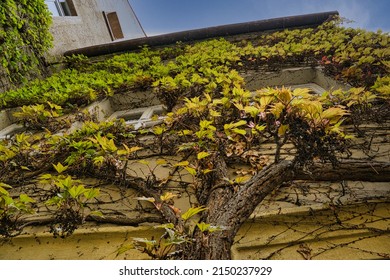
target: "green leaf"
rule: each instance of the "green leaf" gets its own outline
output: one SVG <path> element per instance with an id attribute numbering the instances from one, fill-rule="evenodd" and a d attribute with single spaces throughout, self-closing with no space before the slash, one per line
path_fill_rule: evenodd
<path id="1" fill-rule="evenodd" d="M 165 127 L 161 126 L 157 126 L 153 128 L 153 133 L 158 136 L 159 135 L 161 135 L 166 131 Z"/>
<path id="2" fill-rule="evenodd" d="M 233 132 L 237 134 L 244 135 L 246 135 L 246 130 L 243 129 L 233 128 L 232 131 Z"/>
<path id="3" fill-rule="evenodd" d="M 65 179 L 61 180 L 59 180 L 59 182 L 63 187 L 67 189 L 71 188 L 74 184 L 74 183 L 78 181 L 73 180 L 71 176 L 67 176 Z"/>
<path id="4" fill-rule="evenodd" d="M 100 211 L 91 211 L 89 215 L 101 217 L 103 218 L 104 216 L 102 212 Z"/>
<path id="5" fill-rule="evenodd" d="M 193 133 L 193 131 L 191 130 L 183 130 L 178 133 L 180 137 L 181 136 L 192 135 Z"/>
<path id="6" fill-rule="evenodd" d="M 263 125 L 259 126 L 261 125 L 256 125 L 255 128 L 258 132 L 260 132 L 264 130 L 265 130 L 266 126 L 267 125 Z"/>
<path id="7" fill-rule="evenodd" d="M 43 175 L 39 176 L 39 183 L 45 184 L 50 183 L 53 179 L 53 175 L 49 174 L 41 174 Z"/>
<path id="8" fill-rule="evenodd" d="M 19 197 L 20 202 L 27 203 L 34 203 L 35 201 L 35 200 L 29 197 L 29 196 L 25 194 L 21 194 Z"/>
<path id="9" fill-rule="evenodd" d="M 74 186 L 69 189 L 68 192 L 71 196 L 72 198 L 76 198 L 82 194 L 86 191 L 85 187 L 82 185 L 77 185 L 79 186 Z"/>
<path id="10" fill-rule="evenodd" d="M 2 187 L 0 187 L 0 194 L 7 195 L 8 197 L 9 194 L 7 190 L 6 190 Z"/>
<path id="11" fill-rule="evenodd" d="M 98 188 L 91 188 L 87 190 L 84 193 L 85 198 L 88 200 L 94 198 L 96 198 L 100 193 L 100 189 Z"/>
<path id="12" fill-rule="evenodd" d="M 207 208 L 201 206 L 199 207 L 195 207 L 189 208 L 186 212 L 181 215 L 181 216 L 183 220 L 187 220 L 194 216 L 195 215 L 203 211 L 207 210 Z"/>
<path id="13" fill-rule="evenodd" d="M 62 197 L 56 196 L 54 197 L 53 197 L 49 199 L 45 202 L 45 204 L 50 206 L 51 205 L 59 205 L 59 204 L 63 199 Z"/>
<path id="14" fill-rule="evenodd" d="M 5 203 L 5 205 L 9 206 L 10 205 L 16 206 L 15 205 L 13 198 L 12 198 L 8 196 L 3 196 L 2 198 Z"/>
<path id="15" fill-rule="evenodd" d="M 202 232 L 208 231 L 209 227 L 210 229 L 210 224 L 207 224 L 203 222 L 201 223 L 197 223 L 196 225 L 201 231 Z"/>
<path id="16" fill-rule="evenodd" d="M 154 227 L 154 228 L 158 229 L 156 228 L 170 229 L 174 229 L 174 227 L 175 227 L 173 223 L 165 223 L 167 224 L 163 224 L 155 226 Z"/>
<path id="17" fill-rule="evenodd" d="M 221 113 L 212 109 L 210 109 L 209 112 L 211 117 L 220 117 L 221 115 Z"/>
<path id="18" fill-rule="evenodd" d="M 59 162 L 58 161 L 57 165 L 52 164 L 53 166 L 57 172 L 58 173 L 60 174 L 68 169 L 68 166 L 64 166 Z"/>
<path id="19" fill-rule="evenodd" d="M 96 156 L 98 157 L 94 157 L 93 160 L 93 164 L 99 166 L 100 168 L 103 164 L 105 160 L 104 156 Z"/>

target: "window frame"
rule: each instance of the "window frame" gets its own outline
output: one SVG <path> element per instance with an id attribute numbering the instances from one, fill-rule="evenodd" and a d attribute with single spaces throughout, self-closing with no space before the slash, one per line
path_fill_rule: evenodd
<path id="1" fill-rule="evenodd" d="M 77 16 L 77 13 L 73 3 L 72 0 L 45 0 L 45 2 L 49 10 L 52 14 L 52 16 L 58 17 Z M 48 4 L 51 3 L 53 4 Z M 55 6 L 55 11 L 54 9 Z"/>

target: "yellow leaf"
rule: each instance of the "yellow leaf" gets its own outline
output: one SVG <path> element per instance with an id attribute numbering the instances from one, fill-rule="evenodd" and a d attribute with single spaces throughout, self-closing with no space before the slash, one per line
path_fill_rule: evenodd
<path id="1" fill-rule="evenodd" d="M 331 124 L 337 123 L 340 119 L 340 118 L 346 114 L 346 111 L 343 109 L 338 107 L 334 107 L 326 110 L 321 113 L 321 118 L 323 119 L 327 119 L 329 120 Z"/>
<path id="2" fill-rule="evenodd" d="M 203 175 L 204 174 L 207 174 L 211 172 L 213 172 L 213 170 L 211 169 L 206 169 L 202 170 Z"/>
<path id="3" fill-rule="evenodd" d="M 201 206 L 199 207 L 195 207 L 189 208 L 186 212 L 181 215 L 181 216 L 183 220 L 187 220 L 194 216 L 195 215 L 203 211 L 207 210 L 207 208 Z"/>
<path id="4" fill-rule="evenodd" d="M 156 135 L 161 135 L 166 131 L 165 127 L 161 126 L 157 126 L 153 128 L 153 133 Z"/>
<path id="5" fill-rule="evenodd" d="M 101 217 L 104 218 L 104 216 L 102 212 L 100 211 L 93 211 L 89 213 L 91 214 L 89 215 Z"/>
<path id="6" fill-rule="evenodd" d="M 207 93 L 205 93 L 204 96 L 205 96 L 207 101 L 209 102 L 213 101 L 212 100 L 211 96 Z"/>
<path id="7" fill-rule="evenodd" d="M 248 176 L 241 176 L 243 177 L 239 177 L 235 178 L 234 182 L 238 184 L 241 184 L 246 182 L 252 177 Z"/>
<path id="8" fill-rule="evenodd" d="M 219 112 L 212 109 L 210 109 L 209 113 L 210 111 L 210 116 L 215 117 L 220 117 L 221 115 Z"/>
<path id="9" fill-rule="evenodd" d="M 203 222 L 201 223 L 197 223 L 197 227 L 202 231 L 200 232 L 204 232 L 206 231 L 210 228 L 210 224 L 207 224 Z"/>
<path id="10" fill-rule="evenodd" d="M 195 176 L 197 172 L 196 173 L 196 169 L 193 168 L 188 166 L 183 167 L 192 175 Z"/>
<path id="11" fill-rule="evenodd" d="M 243 129 L 233 128 L 232 131 L 237 134 L 244 135 L 246 135 L 246 130 Z"/>
<path id="12" fill-rule="evenodd" d="M 273 101 L 274 97 L 269 95 L 264 95 L 260 97 L 260 105 L 264 108 L 268 105 Z"/>
<path id="13" fill-rule="evenodd" d="M 284 136 L 289 127 L 289 125 L 281 125 L 278 129 L 278 135 L 280 136 Z"/>
<path id="14" fill-rule="evenodd" d="M 157 165 L 163 165 L 167 164 L 167 161 L 164 159 L 158 159 L 156 162 Z"/>
<path id="15" fill-rule="evenodd" d="M 172 193 L 168 192 L 166 193 L 165 194 L 160 196 L 160 199 L 163 201 L 167 201 L 173 198 L 174 197 L 178 196 Z"/>
<path id="16" fill-rule="evenodd" d="M 199 152 L 197 155 L 197 159 L 200 160 L 210 155 L 208 152 Z"/>
<path id="17" fill-rule="evenodd" d="M 246 106 L 244 109 L 247 114 L 248 112 L 251 116 L 251 117 L 255 118 L 260 112 L 259 108 L 257 108 L 253 106 Z"/>
<path id="18" fill-rule="evenodd" d="M 293 91 L 292 95 L 298 97 L 310 99 L 313 96 L 309 93 L 310 91 L 310 89 L 308 88 L 297 88 Z"/>
<path id="19" fill-rule="evenodd" d="M 240 103 L 234 103 L 235 106 L 238 110 L 243 111 L 244 110 L 244 106 Z"/>
<path id="20" fill-rule="evenodd" d="M 143 160 L 139 160 L 138 162 L 145 165 L 149 165 L 149 161 Z"/>
<path id="21" fill-rule="evenodd" d="M 285 107 L 282 103 L 279 102 L 273 105 L 271 110 L 270 110 L 273 115 L 277 118 L 281 117 L 280 116 L 280 115 Z"/>
<path id="22" fill-rule="evenodd" d="M 128 148 L 129 153 L 133 153 L 137 151 L 144 149 L 141 147 L 136 146 L 129 148 L 124 144 L 123 144 L 126 148 L 127 150 Z"/>
<path id="23" fill-rule="evenodd" d="M 187 161 L 183 161 L 181 162 L 180 162 L 174 165 L 175 167 L 178 166 L 176 167 L 183 166 L 188 166 L 189 164 L 189 162 Z"/>
<path id="24" fill-rule="evenodd" d="M 183 130 L 183 134 L 185 135 L 189 135 L 193 134 L 193 131 L 191 130 Z"/>
<path id="25" fill-rule="evenodd" d="M 288 89 L 283 87 L 279 92 L 278 97 L 279 100 L 285 105 L 286 105 L 291 102 L 292 96 L 291 91 Z"/>

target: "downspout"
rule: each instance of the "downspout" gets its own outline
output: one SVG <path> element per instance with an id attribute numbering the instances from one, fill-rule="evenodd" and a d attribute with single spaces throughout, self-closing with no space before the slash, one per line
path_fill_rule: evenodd
<path id="1" fill-rule="evenodd" d="M 137 50 L 142 46 L 147 45 L 152 47 L 175 44 L 177 42 L 184 42 L 208 39 L 209 38 L 223 37 L 242 34 L 275 30 L 282 30 L 287 28 L 310 27 L 317 26 L 323 23 L 331 17 L 338 15 L 338 11 L 330 11 L 332 12 L 327 12 L 293 16 L 262 20 L 233 24 L 204 28 L 178 32 L 154 36 L 121 41 L 98 45 L 71 50 L 64 53 L 65 56 L 80 54 L 90 57 L 103 55 L 126 51 Z"/>

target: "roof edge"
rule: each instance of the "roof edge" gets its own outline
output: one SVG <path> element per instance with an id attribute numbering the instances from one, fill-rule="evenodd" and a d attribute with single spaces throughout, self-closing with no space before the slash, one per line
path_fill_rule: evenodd
<path id="1" fill-rule="evenodd" d="M 177 42 L 184 42 L 200 40 L 219 37 L 231 36 L 251 33 L 302 27 L 317 26 L 323 23 L 331 17 L 339 15 L 338 11 L 330 11 L 328 12 L 316 13 L 293 16 L 283 17 L 232 24 L 190 30 L 140 38 L 120 41 L 92 46 L 66 51 L 63 56 L 68 56 L 80 54 L 90 57 L 127 51 L 136 50 L 145 45 L 152 46 L 159 46 L 175 44 Z"/>

